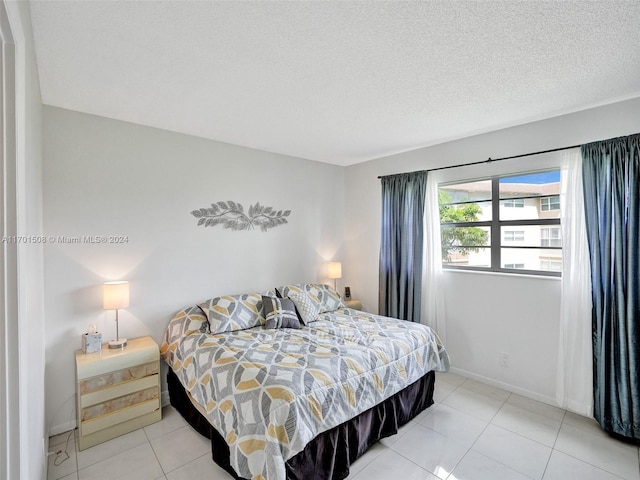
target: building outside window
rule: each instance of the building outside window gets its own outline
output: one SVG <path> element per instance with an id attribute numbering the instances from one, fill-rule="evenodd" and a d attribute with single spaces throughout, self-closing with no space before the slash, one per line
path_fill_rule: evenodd
<path id="1" fill-rule="evenodd" d="M 516 270 L 520 273 L 527 273 L 559 276 L 562 269 L 562 244 L 560 224 L 561 205 L 559 200 L 560 180 L 559 170 L 505 176 L 499 176 L 461 183 L 439 184 L 439 198 L 443 267 L 506 272 Z"/>
<path id="2" fill-rule="evenodd" d="M 541 210 L 543 211 L 560 210 L 560 199 L 559 195 L 548 197 L 542 197 L 540 200 L 541 206 Z"/>
<path id="3" fill-rule="evenodd" d="M 524 241 L 525 237 L 525 234 L 524 230 L 505 230 L 504 232 L 504 236 L 503 238 L 504 242 L 519 242 Z"/>
<path id="4" fill-rule="evenodd" d="M 541 245 L 547 247 L 562 247 L 560 227 L 545 227 L 540 229 L 541 235 Z"/>
<path id="5" fill-rule="evenodd" d="M 517 264 L 505 264 L 504 268 L 511 269 L 524 269 L 525 267 L 524 263 L 519 263 Z"/>
<path id="6" fill-rule="evenodd" d="M 524 199 L 509 199 L 502 202 L 503 207 L 510 208 L 524 208 L 525 204 Z"/>

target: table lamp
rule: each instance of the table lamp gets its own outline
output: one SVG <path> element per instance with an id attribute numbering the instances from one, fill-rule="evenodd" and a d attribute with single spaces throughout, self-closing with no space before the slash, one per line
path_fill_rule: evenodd
<path id="1" fill-rule="evenodd" d="M 329 262 L 328 265 L 328 279 L 334 279 L 334 288 L 337 292 L 337 279 L 342 277 L 342 269 L 341 262 Z"/>
<path id="2" fill-rule="evenodd" d="M 115 310 L 116 312 L 115 320 L 116 324 L 116 338 L 108 342 L 109 348 L 125 348 L 128 339 L 119 337 L 118 320 L 118 310 L 129 306 L 129 283 L 126 281 L 119 281 L 117 282 L 108 282 L 103 285 L 103 309 L 108 310 Z"/>

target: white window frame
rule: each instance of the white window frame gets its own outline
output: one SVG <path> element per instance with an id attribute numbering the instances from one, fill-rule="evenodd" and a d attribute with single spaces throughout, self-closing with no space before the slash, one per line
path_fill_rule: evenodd
<path id="1" fill-rule="evenodd" d="M 553 196 L 541 197 L 540 202 L 541 211 L 555 211 L 560 210 L 560 195 L 551 195 Z M 557 201 L 552 201 L 552 199 L 556 199 L 557 197 Z"/>
<path id="2" fill-rule="evenodd" d="M 505 230 L 503 233 L 503 242 L 523 242 L 525 239 L 525 231 L 523 230 Z M 507 237 L 511 237 L 512 238 L 507 238 Z"/>
<path id="3" fill-rule="evenodd" d="M 525 204 L 525 203 L 524 199 L 512 198 L 508 199 L 504 199 L 500 202 L 502 202 L 502 206 L 508 208 L 524 208 Z"/>
<path id="4" fill-rule="evenodd" d="M 542 257 L 541 256 L 540 262 L 541 264 L 545 263 L 549 265 L 550 266 L 553 264 L 557 265 L 560 268 L 557 270 L 549 270 L 552 271 L 558 271 L 562 269 L 562 259 L 558 257 L 551 257 L 547 255 L 546 255 Z"/>
<path id="5" fill-rule="evenodd" d="M 508 269 L 516 270 L 519 269 L 524 269 L 524 264 L 522 263 L 508 263 L 510 264 L 505 264 L 503 268 Z"/>
<path id="6" fill-rule="evenodd" d="M 541 239 L 541 247 L 562 247 L 561 232 L 561 226 L 549 226 L 547 227 L 543 227 L 540 229 Z M 547 233 L 546 238 L 545 237 L 545 232 Z M 558 235 L 554 237 L 554 233 Z"/>

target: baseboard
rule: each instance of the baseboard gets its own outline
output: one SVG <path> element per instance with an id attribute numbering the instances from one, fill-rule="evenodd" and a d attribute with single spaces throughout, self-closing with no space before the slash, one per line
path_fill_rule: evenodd
<path id="1" fill-rule="evenodd" d="M 48 459 L 49 437 L 42 437 L 42 448 L 41 465 L 40 470 L 41 472 L 38 478 L 43 479 L 47 479 L 48 471 Z"/>
<path id="2" fill-rule="evenodd" d="M 75 420 L 74 420 L 67 422 L 57 425 L 51 427 L 49 431 L 49 436 L 53 436 L 58 434 L 67 432 L 76 428 L 77 424 Z"/>
<path id="3" fill-rule="evenodd" d="M 560 408 L 554 398 L 532 391 L 487 377 L 454 367 L 450 367 L 450 372 L 472 380 L 475 380 L 485 384 L 511 392 L 552 406 Z"/>

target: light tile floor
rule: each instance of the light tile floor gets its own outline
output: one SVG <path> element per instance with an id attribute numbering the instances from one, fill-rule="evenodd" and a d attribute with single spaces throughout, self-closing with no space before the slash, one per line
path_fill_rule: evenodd
<path id="1" fill-rule="evenodd" d="M 639 448 L 616 440 L 603 433 L 594 421 L 530 399 L 448 373 L 438 374 L 434 398 L 436 403 L 401 429 L 397 435 L 384 439 L 373 447 L 351 467 L 350 480 L 387 480 L 393 478 L 416 480 L 640 480 Z M 80 452 L 72 432 L 51 437 L 49 451 L 63 450 L 69 437 L 68 459 L 60 463 L 63 456 L 50 455 L 49 459 L 48 480 L 115 480 L 229 480 L 233 478 L 212 462 L 209 441 L 194 431 L 172 407 L 166 407 L 160 422 Z"/>

